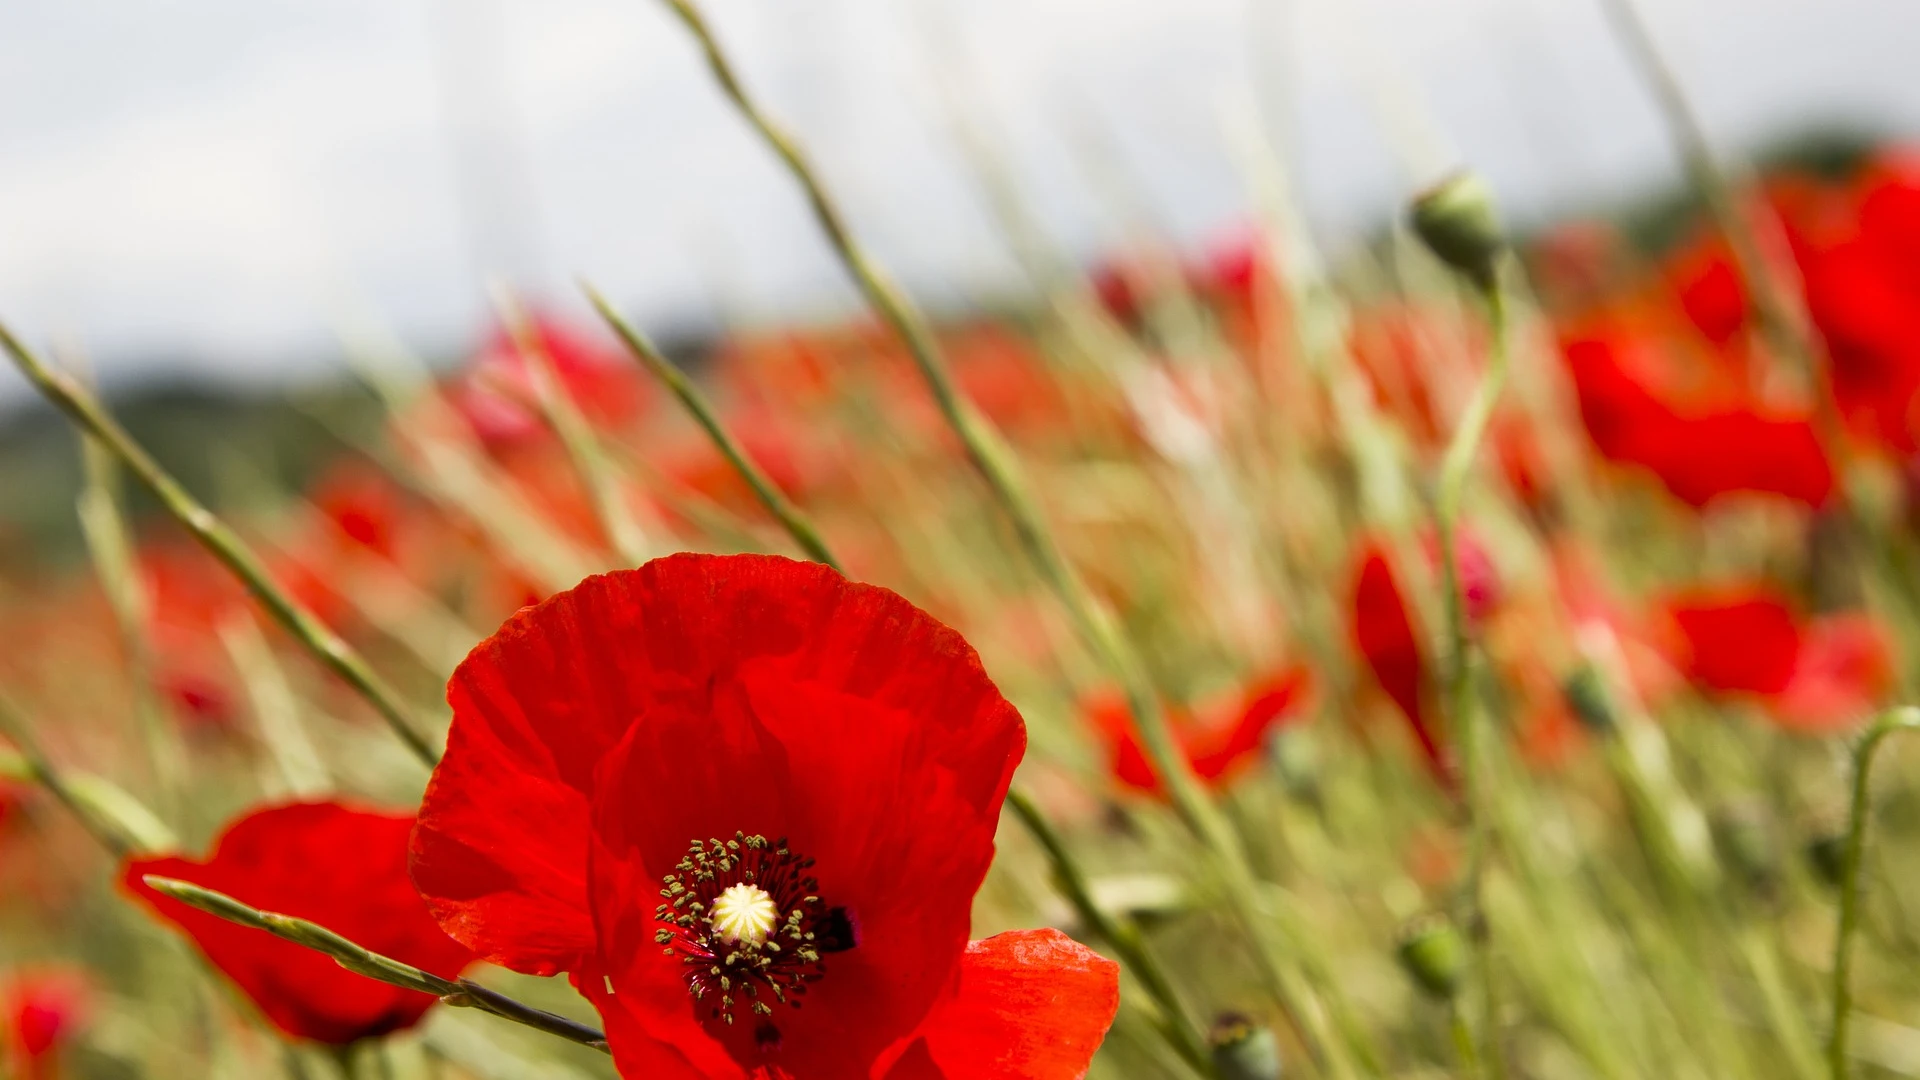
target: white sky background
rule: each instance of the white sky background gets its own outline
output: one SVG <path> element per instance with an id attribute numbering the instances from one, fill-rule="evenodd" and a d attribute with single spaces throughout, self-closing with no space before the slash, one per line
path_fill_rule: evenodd
<path id="1" fill-rule="evenodd" d="M 582 273 L 653 325 L 719 312 L 758 318 L 825 311 L 850 296 L 790 183 L 722 102 L 680 28 L 651 0 L 12 0 L 0 5 L 0 315 L 31 338 L 81 341 L 107 378 L 163 372 L 268 380 L 331 362 L 341 312 L 368 307 L 430 353 L 456 348 L 484 325 L 489 271 L 577 307 L 570 281 Z M 1012 267 L 966 178 L 945 119 L 945 85 L 958 86 L 970 117 L 999 139 L 1011 168 L 1061 244 L 1085 255 L 1117 240 L 1125 226 L 1088 172 L 1085 131 L 1096 132 L 1155 221 L 1196 242 L 1244 217 L 1244 188 L 1221 117 L 1283 94 L 1292 165 L 1316 229 L 1329 238 L 1379 221 L 1437 166 L 1467 161 L 1485 172 L 1515 217 L 1665 183 L 1677 174 L 1651 101 L 1630 73 L 1592 0 L 705 0 L 756 90 L 799 134 L 850 208 L 856 228 L 928 303 L 955 303 L 1006 281 Z M 1828 119 L 1920 133 L 1920 87 L 1913 78 L 1920 5 L 1912 0 L 1642 0 L 1716 139 L 1731 147 Z M 1381 100 L 1431 133 L 1420 169 L 1406 165 L 1407 138 L 1383 135 Z M 27 392 L 5 373 L 0 399 Z"/>

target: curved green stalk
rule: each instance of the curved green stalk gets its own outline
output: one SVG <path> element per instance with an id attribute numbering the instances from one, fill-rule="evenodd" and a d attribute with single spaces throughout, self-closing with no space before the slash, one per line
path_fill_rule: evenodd
<path id="1" fill-rule="evenodd" d="M 1852 753 L 1853 776 L 1848 829 L 1842 860 L 1838 919 L 1831 973 L 1832 995 L 1832 1022 L 1827 1050 L 1830 1080 L 1846 1080 L 1848 1073 L 1848 1042 L 1852 1003 L 1851 992 L 1852 943 L 1859 919 L 1861 866 L 1868 827 L 1871 767 L 1880 745 L 1894 732 L 1920 730 L 1920 708 L 1905 706 L 1881 713 L 1858 742 Z"/>
<path id="2" fill-rule="evenodd" d="M 1462 921 L 1474 943 L 1481 996 L 1479 1037 L 1488 1075 L 1497 1079 L 1504 1071 L 1498 1047 L 1495 983 L 1492 967 L 1490 931 L 1485 922 L 1482 895 L 1489 833 L 1483 758 L 1484 731 L 1474 687 L 1474 646 L 1467 623 L 1458 560 L 1458 522 L 1467 479 L 1506 378 L 1510 354 L 1507 305 L 1497 281 L 1484 289 L 1494 334 L 1489 364 L 1443 455 L 1435 500 L 1435 521 L 1441 555 L 1448 652 L 1444 689 L 1455 738 L 1460 749 L 1470 844 L 1464 895 L 1467 914 Z"/>

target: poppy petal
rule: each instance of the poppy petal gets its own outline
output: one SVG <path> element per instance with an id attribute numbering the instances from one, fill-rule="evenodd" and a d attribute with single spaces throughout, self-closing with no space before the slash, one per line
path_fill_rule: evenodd
<path id="1" fill-rule="evenodd" d="M 1006 933 L 969 944 L 962 963 L 958 991 L 931 1014 L 916 1041 L 887 1074 L 887 1080 L 932 1080 L 937 1077 L 972 1080 L 1072 1080 L 1084 1075 L 1116 1013 L 1119 1001 L 1118 966 L 1058 931 L 1043 929 Z"/>

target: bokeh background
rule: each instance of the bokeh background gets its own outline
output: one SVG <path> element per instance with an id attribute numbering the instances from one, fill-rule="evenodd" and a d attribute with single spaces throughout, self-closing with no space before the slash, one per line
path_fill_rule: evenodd
<path id="1" fill-rule="evenodd" d="M 725 105 L 657 4 L 608 0 L 344 0 L 333 2 L 26 0 L 0 8 L 0 305 L 13 323 L 84 344 L 103 379 L 185 377 L 256 385 L 337 366 L 334 332 L 350 311 L 372 310 L 430 355 L 469 348 L 488 318 L 484 281 L 495 276 L 572 304 L 574 275 L 585 274 L 643 318 L 703 329 L 722 319 L 812 318 L 852 306 L 852 294 L 785 177 Z M 1680 173 L 1653 103 L 1594 4 L 1577 0 L 728 0 L 712 13 L 753 84 L 813 151 L 867 240 L 931 306 L 959 306 L 1020 284 L 968 174 L 960 127 L 991 143 L 1060 245 L 1091 260 L 1142 228 L 1200 245 L 1243 226 L 1249 203 L 1234 127 L 1256 122 L 1284 152 L 1313 227 L 1334 246 L 1376 229 L 1417 185 L 1464 161 L 1486 174 L 1517 222 L 1609 208 L 1677 185 Z M 1920 9 L 1894 0 L 1662 0 L 1647 12 L 1717 142 L 1749 153 L 1806 134 L 1898 134 L 1920 131 L 1911 67 Z M 23 384 L 2 378 L 0 401 L 18 403 Z"/>

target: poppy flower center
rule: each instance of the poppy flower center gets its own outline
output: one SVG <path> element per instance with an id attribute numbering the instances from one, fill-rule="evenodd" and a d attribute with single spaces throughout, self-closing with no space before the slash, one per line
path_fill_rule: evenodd
<path id="1" fill-rule="evenodd" d="M 815 862 L 791 852 L 785 839 L 769 842 L 765 836 L 737 832 L 732 840 L 694 840 L 672 872 L 663 876 L 662 903 L 655 909 L 655 939 L 667 956 L 682 960 L 687 987 L 694 1000 L 709 1004 L 709 1017 L 731 1026 L 742 1009 L 757 1022 L 754 1036 L 765 1047 L 777 1046 L 780 1036 L 773 1020 L 775 1003 L 798 1008 L 809 984 L 825 975 L 824 954 L 854 947 L 852 928 L 844 909 L 827 907 L 819 895 L 819 881 L 808 873 Z"/>

